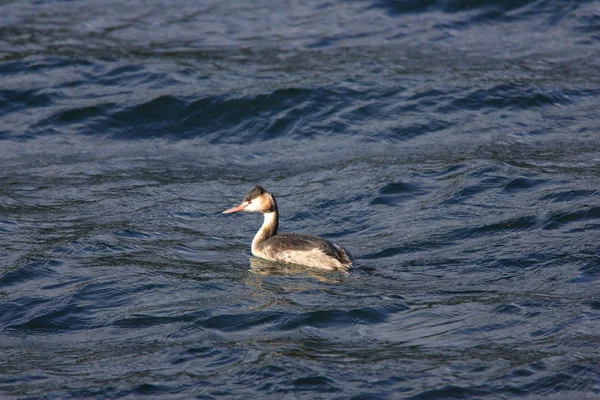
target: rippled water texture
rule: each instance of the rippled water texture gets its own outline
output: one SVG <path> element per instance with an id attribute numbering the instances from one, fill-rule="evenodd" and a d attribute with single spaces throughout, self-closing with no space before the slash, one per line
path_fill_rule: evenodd
<path id="1" fill-rule="evenodd" d="M 600 398 L 600 167 L 600 9 L 597 2 L 551 1 L 220 1 L 3 1 L 0 6 L 0 397 L 4 399 L 145 398 L 369 399 Z M 349 274 L 332 274 L 271 264 L 249 256 L 250 241 L 261 222 L 260 215 L 221 215 L 257 183 L 278 196 L 282 230 L 318 234 L 346 246 L 358 260 Z"/>

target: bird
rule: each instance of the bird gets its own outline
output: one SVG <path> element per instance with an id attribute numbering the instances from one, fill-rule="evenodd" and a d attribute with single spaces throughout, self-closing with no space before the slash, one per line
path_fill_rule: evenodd
<path id="1" fill-rule="evenodd" d="M 313 235 L 290 233 L 278 234 L 279 217 L 277 204 L 275 196 L 258 185 L 245 196 L 240 204 L 221 212 L 227 214 L 243 211 L 248 212 L 258 212 L 263 214 L 264 218 L 263 224 L 252 240 L 251 251 L 254 256 L 271 261 L 302 265 L 323 270 L 336 271 L 345 271 L 353 264 L 353 257 L 345 248 L 328 240 Z"/>

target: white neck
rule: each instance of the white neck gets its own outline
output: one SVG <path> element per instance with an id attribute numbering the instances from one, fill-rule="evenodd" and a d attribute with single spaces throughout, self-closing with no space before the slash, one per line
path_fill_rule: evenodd
<path id="1" fill-rule="evenodd" d="M 277 234 L 278 222 L 278 215 L 277 211 L 272 212 L 264 213 L 264 219 L 263 223 L 261 227 L 255 236 L 252 242 L 252 253 L 256 254 L 259 245 L 265 240 Z"/>

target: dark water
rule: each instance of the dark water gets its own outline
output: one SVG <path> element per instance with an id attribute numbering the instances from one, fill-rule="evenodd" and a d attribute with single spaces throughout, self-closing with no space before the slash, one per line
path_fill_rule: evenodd
<path id="1" fill-rule="evenodd" d="M 182 399 L 238 398 L 301 399 L 600 398 L 600 6 L 595 1 L 294 1 L 286 2 L 87 1 L 3 1 L 0 10 L 0 393 L 2 399 L 141 398 Z M 283 230 L 319 234 L 347 246 L 358 260 L 348 275 L 292 269 L 280 271 L 249 256 L 250 240 L 261 222 L 258 215 L 219 215 L 258 183 L 278 195 Z"/>

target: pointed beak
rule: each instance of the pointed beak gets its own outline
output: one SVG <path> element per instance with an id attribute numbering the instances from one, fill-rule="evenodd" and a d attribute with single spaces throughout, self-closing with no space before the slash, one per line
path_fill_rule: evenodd
<path id="1" fill-rule="evenodd" d="M 244 202 L 239 205 L 226 210 L 221 213 L 223 214 L 227 214 L 242 211 L 246 208 L 248 204 L 247 202 Z"/>

